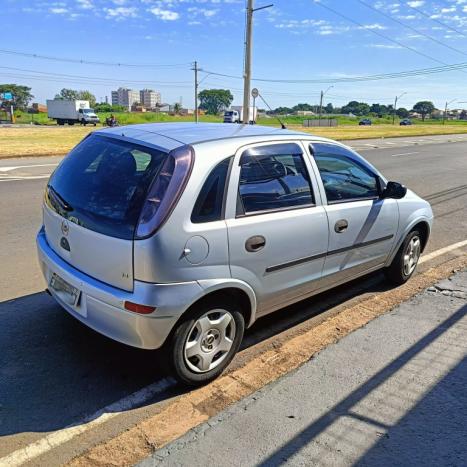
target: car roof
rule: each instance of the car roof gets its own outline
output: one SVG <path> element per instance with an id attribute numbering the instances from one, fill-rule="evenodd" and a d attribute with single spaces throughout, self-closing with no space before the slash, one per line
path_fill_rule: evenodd
<path id="1" fill-rule="evenodd" d="M 142 143 L 157 145 L 168 150 L 173 149 L 181 145 L 190 144 L 190 145 L 213 141 L 237 138 L 274 137 L 284 136 L 289 138 L 293 136 L 311 138 L 312 134 L 267 126 L 255 125 L 246 125 L 215 123 L 149 123 L 147 124 L 141 124 L 110 128 L 97 131 L 96 133 L 111 136 L 123 137 L 139 141 Z M 331 141 L 324 138 L 315 138 L 324 141 Z"/>

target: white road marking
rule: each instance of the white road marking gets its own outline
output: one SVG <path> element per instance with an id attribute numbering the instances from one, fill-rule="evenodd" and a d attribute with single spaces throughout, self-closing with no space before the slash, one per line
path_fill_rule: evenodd
<path id="1" fill-rule="evenodd" d="M 146 402 L 175 385 L 175 381 L 169 377 L 158 382 L 145 387 L 99 410 L 93 414 L 65 428 L 55 431 L 36 441 L 1 458 L 0 459 L 0 466 L 5 466 L 12 467 L 19 466 L 34 459 L 71 440 L 77 436 L 104 423 L 113 418 Z M 467 246 L 467 239 L 445 247 L 423 256 L 419 261 L 419 265 L 451 251 L 462 247 Z"/>
<path id="2" fill-rule="evenodd" d="M 419 154 L 419 152 L 409 152 L 407 153 L 393 154 L 390 156 L 395 157 L 404 156 L 416 154 Z"/>
<path id="3" fill-rule="evenodd" d="M 7 178 L 0 178 L 0 182 L 16 181 L 33 180 L 43 179 L 47 179 L 50 177 L 50 173 L 46 175 L 30 176 L 11 176 Z"/>
<path id="4" fill-rule="evenodd" d="M 15 451 L 0 459 L 0 466 L 7 466 L 11 467 L 18 466 L 30 461 L 67 442 L 90 429 L 102 424 L 126 411 L 143 404 L 169 388 L 175 385 L 175 381 L 167 378 L 143 388 L 116 402 L 107 406 L 91 415 L 76 423 L 60 430 L 55 431 L 40 439 L 22 448 Z"/>
<path id="5" fill-rule="evenodd" d="M 58 164 L 59 163 L 55 163 L 51 164 L 44 164 L 30 165 L 16 166 L 12 166 L 0 167 L 0 172 L 8 172 L 13 170 L 25 168 L 44 167 L 57 166 Z"/>
<path id="6" fill-rule="evenodd" d="M 461 241 L 456 243 L 440 249 L 426 255 L 422 256 L 423 257 L 419 260 L 419 264 L 429 261 L 435 258 L 447 253 L 451 251 L 462 247 L 467 246 L 467 240 L 463 241 Z"/>

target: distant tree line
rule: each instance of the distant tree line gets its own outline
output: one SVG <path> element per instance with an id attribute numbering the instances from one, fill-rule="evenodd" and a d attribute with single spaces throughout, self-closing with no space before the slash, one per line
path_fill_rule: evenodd
<path id="1" fill-rule="evenodd" d="M 387 116 L 392 116 L 394 112 L 394 106 L 375 103 L 371 105 L 365 102 L 351 101 L 348 104 L 341 107 L 334 107 L 330 102 L 322 108 L 322 114 L 352 114 L 359 117 L 366 116 L 373 116 L 383 118 Z M 299 111 L 310 111 L 315 113 L 319 113 L 319 106 L 305 103 L 300 103 L 292 107 L 278 107 L 269 113 L 280 114 L 293 114 Z M 434 104 L 430 101 L 421 101 L 416 103 L 411 111 L 419 113 L 423 120 L 436 110 Z M 401 118 L 407 118 L 411 114 L 409 110 L 403 107 L 396 108 L 396 115 Z"/>

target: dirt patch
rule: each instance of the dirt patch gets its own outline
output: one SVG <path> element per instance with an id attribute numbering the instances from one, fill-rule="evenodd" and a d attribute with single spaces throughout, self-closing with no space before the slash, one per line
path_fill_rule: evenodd
<path id="1" fill-rule="evenodd" d="M 93 466 L 124 466 L 136 463 L 170 442 L 178 438 L 222 410 L 298 367 L 329 345 L 334 343 L 351 332 L 365 325 L 373 319 L 387 312 L 438 281 L 467 266 L 467 256 L 461 256 L 416 276 L 402 287 L 376 294 L 349 307 L 312 328 L 284 342 L 276 348 L 270 349 L 248 361 L 245 365 L 230 372 L 209 385 L 180 396 L 165 404 L 157 414 L 104 443 L 96 446 L 66 465 L 74 467 Z"/>

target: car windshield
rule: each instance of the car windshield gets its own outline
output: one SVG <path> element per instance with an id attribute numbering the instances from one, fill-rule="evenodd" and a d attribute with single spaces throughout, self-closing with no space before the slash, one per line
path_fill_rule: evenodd
<path id="1" fill-rule="evenodd" d="M 82 109 L 83 113 L 94 113 L 94 109 Z"/>
<path id="2" fill-rule="evenodd" d="M 134 233 L 148 188 L 160 169 L 167 156 L 165 152 L 112 138 L 96 135 L 92 135 L 84 140 L 77 146 L 65 158 L 53 174 L 49 182 L 46 197 L 47 204 L 59 214 L 84 227 L 106 235 L 126 239 L 133 239 Z"/>

